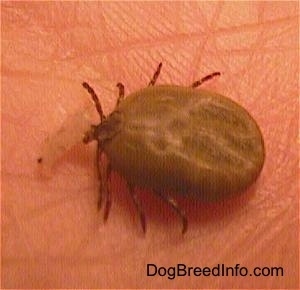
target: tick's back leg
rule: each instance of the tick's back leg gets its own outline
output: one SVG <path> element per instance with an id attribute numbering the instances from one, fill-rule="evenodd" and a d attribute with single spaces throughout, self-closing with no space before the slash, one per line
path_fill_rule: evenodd
<path id="1" fill-rule="evenodd" d="M 142 228 L 143 232 L 146 233 L 146 221 L 144 212 L 142 206 L 138 197 L 135 190 L 134 191 L 134 187 L 128 184 L 129 190 L 130 193 L 136 209 L 138 212 Z"/>
<path id="2" fill-rule="evenodd" d="M 216 72 L 212 73 L 204 77 L 199 80 L 194 82 L 195 83 L 192 83 L 191 87 L 194 88 L 198 87 L 199 86 L 205 82 L 217 76 L 219 76 L 222 74 L 219 72 Z"/>
<path id="3" fill-rule="evenodd" d="M 157 193 L 163 200 L 164 201 L 168 204 L 175 210 L 177 214 L 180 218 L 182 223 L 182 234 L 185 234 L 186 230 L 187 232 L 188 222 L 185 213 L 181 210 L 177 203 L 172 197 L 162 193 Z"/>
<path id="4" fill-rule="evenodd" d="M 153 76 L 148 85 L 148 86 L 152 86 L 156 83 L 156 79 L 157 80 L 161 70 L 162 64 L 163 63 L 159 63 L 159 64 L 156 71 L 155 72 Z"/>

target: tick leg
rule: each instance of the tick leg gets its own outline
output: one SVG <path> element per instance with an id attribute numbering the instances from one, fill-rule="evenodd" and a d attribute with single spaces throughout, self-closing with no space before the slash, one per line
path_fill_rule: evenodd
<path id="1" fill-rule="evenodd" d="M 106 222 L 108 218 L 111 206 L 111 191 L 109 187 L 110 183 L 111 172 L 111 168 L 110 164 L 108 164 L 106 170 L 106 183 L 105 187 L 106 195 L 106 199 L 104 213 L 104 222 Z"/>
<path id="2" fill-rule="evenodd" d="M 96 165 L 98 177 L 99 183 L 99 190 L 98 205 L 97 203 L 98 210 L 100 210 L 102 205 L 103 193 L 103 184 L 101 168 L 100 163 L 100 159 L 103 151 L 100 146 L 100 145 L 99 141 L 97 144 L 96 157 Z"/>
<path id="3" fill-rule="evenodd" d="M 162 65 L 162 63 L 159 63 L 159 64 L 156 71 L 153 76 L 151 80 L 148 85 L 149 86 L 153 86 L 155 83 L 160 73 Z"/>
<path id="4" fill-rule="evenodd" d="M 83 82 L 82 85 L 89 93 L 91 96 L 95 104 L 95 105 L 100 117 L 100 121 L 102 122 L 105 118 L 100 102 L 98 97 L 94 90 L 87 82 Z"/>
<path id="5" fill-rule="evenodd" d="M 117 102 L 117 106 L 118 106 L 120 102 L 124 99 L 125 93 L 124 85 L 123 84 L 119 82 L 116 86 L 119 88 L 119 96 Z"/>
<path id="6" fill-rule="evenodd" d="M 143 209 L 136 193 L 133 187 L 134 186 L 128 185 L 130 193 L 136 209 L 139 215 L 140 220 L 143 232 L 146 233 L 146 224 L 145 215 L 143 211 Z"/>
<path id="7" fill-rule="evenodd" d="M 176 201 L 171 197 L 167 195 L 161 193 L 157 193 L 161 198 L 175 210 L 177 214 L 180 218 L 182 222 L 182 234 L 185 234 L 187 230 L 188 224 L 188 222 L 185 214 L 179 207 Z"/>
<path id="8" fill-rule="evenodd" d="M 215 77 L 215 76 L 219 76 L 222 74 L 219 72 L 215 72 L 213 73 L 212 73 L 206 76 L 199 80 L 194 82 L 195 83 L 192 83 L 191 87 L 194 88 L 198 87 L 199 86 L 205 82 Z"/>

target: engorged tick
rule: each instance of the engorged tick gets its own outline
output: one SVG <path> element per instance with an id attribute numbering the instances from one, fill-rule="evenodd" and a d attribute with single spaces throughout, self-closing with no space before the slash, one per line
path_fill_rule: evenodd
<path id="1" fill-rule="evenodd" d="M 168 193 L 175 193 L 196 198 L 203 201 L 214 201 L 221 200 L 244 190 L 256 180 L 260 173 L 264 162 L 265 153 L 263 137 L 257 124 L 247 111 L 235 102 L 219 94 L 204 90 L 194 90 L 204 82 L 221 74 L 216 71 L 187 87 L 171 85 L 155 85 L 161 69 L 161 62 L 147 87 L 131 94 L 124 98 L 124 85 L 118 82 L 119 96 L 115 110 L 106 117 L 103 112 L 100 102 L 95 92 L 86 81 L 82 85 L 91 95 L 100 117 L 100 123 L 91 127 L 84 137 L 83 142 L 97 141 L 96 161 L 99 180 L 99 209 L 105 194 L 104 220 L 107 220 L 111 204 L 111 194 L 107 184 L 110 179 L 111 170 L 115 170 L 126 179 L 132 198 L 139 215 L 143 231 L 146 232 L 146 223 L 144 213 L 134 187 L 149 189 L 157 194 L 175 210 L 182 222 L 182 233 L 186 232 L 188 224 L 185 213 L 180 209 L 177 203 Z M 103 153 L 108 157 L 109 164 L 102 171 L 100 160 Z"/>

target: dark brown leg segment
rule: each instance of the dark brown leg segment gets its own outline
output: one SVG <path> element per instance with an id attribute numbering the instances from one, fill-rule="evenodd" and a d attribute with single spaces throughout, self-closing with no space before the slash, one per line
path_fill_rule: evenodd
<path id="1" fill-rule="evenodd" d="M 104 215 L 103 219 L 105 223 L 106 222 L 108 218 L 110 209 L 111 207 L 111 194 L 109 186 L 110 184 L 111 166 L 109 165 L 105 168 L 103 173 L 103 169 L 100 164 L 101 164 L 101 156 L 103 151 L 100 146 L 100 145 L 99 141 L 98 144 L 96 154 L 96 164 L 98 176 L 99 184 L 99 197 L 97 207 L 98 205 L 98 210 L 100 210 L 102 206 L 103 200 L 103 195 L 105 202 Z"/>
<path id="2" fill-rule="evenodd" d="M 82 85 L 89 93 L 91 96 L 96 106 L 96 108 L 98 112 L 100 117 L 100 121 L 102 122 L 105 118 L 100 102 L 98 97 L 94 90 L 87 82 L 83 82 Z"/>
<path id="3" fill-rule="evenodd" d="M 149 86 L 153 86 L 155 84 L 158 77 L 160 73 L 162 65 L 162 63 L 159 63 L 159 64 L 156 71 L 153 76 L 151 80 L 148 85 Z"/>
<path id="4" fill-rule="evenodd" d="M 198 87 L 199 86 L 205 82 L 215 77 L 215 76 L 219 76 L 222 74 L 219 72 L 215 72 L 213 73 L 208 75 L 199 80 L 194 82 L 195 83 L 192 83 L 191 87 L 194 88 Z"/>
<path id="5" fill-rule="evenodd" d="M 129 185 L 128 185 L 130 193 L 136 209 L 139 215 L 140 220 L 143 232 L 146 233 L 146 221 L 144 212 L 139 199 L 135 191 L 133 186 Z"/>
<path id="6" fill-rule="evenodd" d="M 106 177 L 105 175 L 106 181 L 105 189 L 106 195 L 106 199 L 104 213 L 104 222 L 106 222 L 108 218 L 111 206 L 111 195 L 110 184 L 111 172 L 111 168 L 110 164 L 109 164 L 106 169 Z"/>
<path id="7" fill-rule="evenodd" d="M 157 193 L 165 202 L 171 206 L 174 211 L 175 209 L 175 211 L 180 218 L 182 223 L 182 234 L 185 234 L 187 230 L 188 224 L 188 222 L 185 214 L 179 207 L 176 201 L 171 197 L 167 195 L 161 193 Z"/>
<path id="8" fill-rule="evenodd" d="M 102 150 L 100 146 L 100 145 L 99 141 L 97 145 L 96 156 L 96 165 L 98 177 L 99 183 L 99 197 L 97 207 L 98 205 L 98 210 L 100 210 L 102 205 L 103 195 L 103 185 L 102 174 L 100 164 L 100 159 L 103 151 Z"/>
<path id="9" fill-rule="evenodd" d="M 125 93 L 124 85 L 121 83 L 117 83 L 117 85 L 116 85 L 119 89 L 119 96 L 117 102 L 117 106 L 118 106 L 120 102 L 124 99 Z"/>

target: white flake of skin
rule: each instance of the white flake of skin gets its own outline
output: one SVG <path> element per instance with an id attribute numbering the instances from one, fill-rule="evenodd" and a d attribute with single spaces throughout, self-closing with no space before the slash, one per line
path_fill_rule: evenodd
<path id="1" fill-rule="evenodd" d="M 69 115 L 62 124 L 60 128 L 55 132 L 46 138 L 42 146 L 41 153 L 42 162 L 41 164 L 46 172 L 44 173 L 50 173 L 51 169 L 60 157 L 73 147 L 75 145 L 82 142 L 85 133 L 89 130 L 92 123 L 92 114 L 94 110 L 94 105 L 91 101 L 85 108 L 84 111 L 82 108 L 73 114 Z"/>

